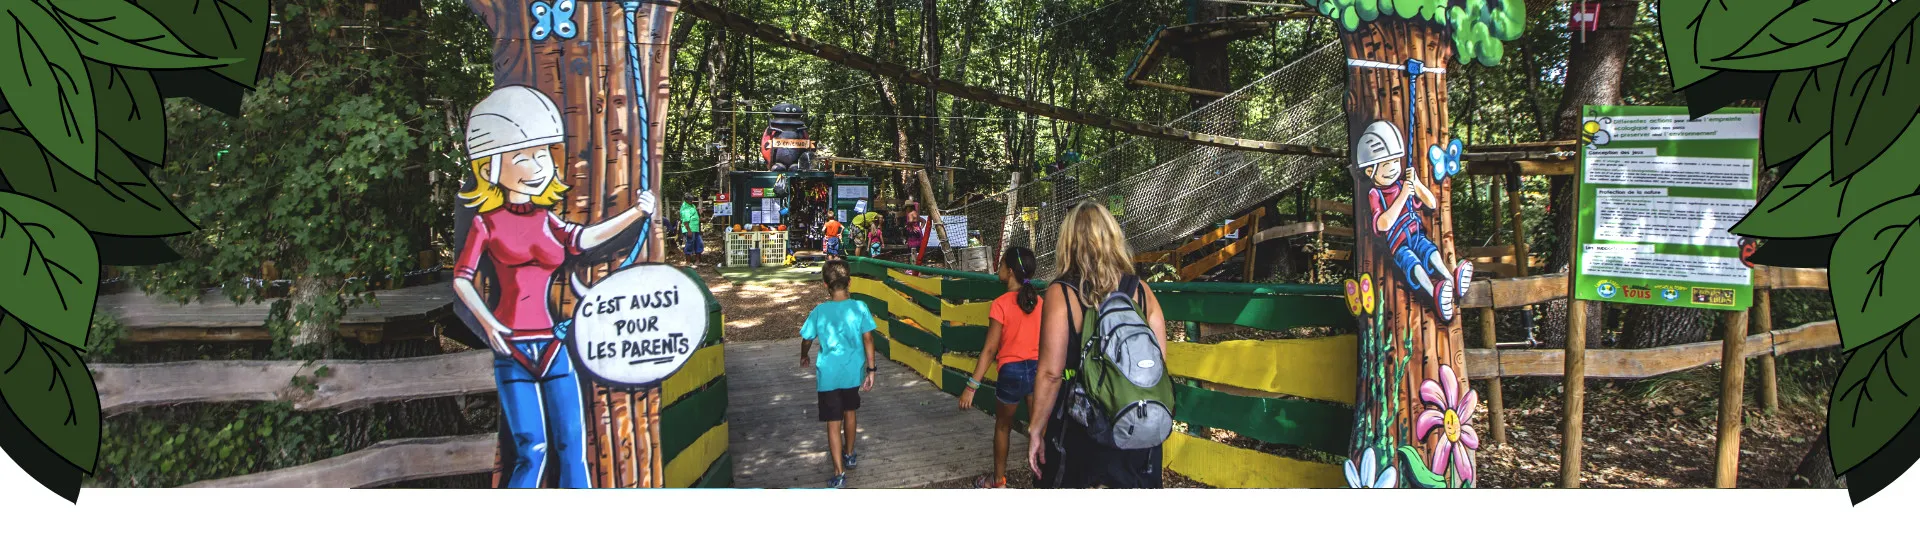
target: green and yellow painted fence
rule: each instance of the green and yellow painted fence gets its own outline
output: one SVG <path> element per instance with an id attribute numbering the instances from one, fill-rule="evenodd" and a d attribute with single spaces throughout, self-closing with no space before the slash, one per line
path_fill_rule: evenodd
<path id="1" fill-rule="evenodd" d="M 671 488 L 698 487 L 732 487 L 732 464 L 728 449 L 728 428 L 726 417 L 728 405 L 724 355 L 724 323 L 721 305 L 706 287 L 701 286 L 710 314 L 706 340 L 682 368 L 661 384 L 660 446 L 664 459 L 664 485 Z M 698 275 L 687 271 L 698 282 L 702 281 Z"/>
<path id="2" fill-rule="evenodd" d="M 1164 446 L 1166 468 L 1208 485 L 1226 488 L 1333 488 L 1347 485 L 1338 462 L 1349 440 L 1357 370 L 1354 337 L 1347 335 L 1317 338 L 1230 341 L 1214 344 L 1183 342 L 1168 344 L 1167 362 L 1176 379 L 1175 419 L 1186 423 L 1187 433 L 1176 432 Z M 851 256 L 852 296 L 869 304 L 882 338 L 876 342 L 876 352 L 909 367 L 951 395 L 963 391 L 984 343 L 990 302 L 1006 291 L 994 275 L 917 266 Z M 1335 286 L 1204 283 L 1160 283 L 1152 285 L 1169 323 L 1228 325 L 1275 331 L 1306 327 L 1352 328 L 1342 291 Z M 1221 443 L 1207 437 L 1206 428 L 1228 430 L 1246 440 L 1283 447 L 1261 448 L 1291 452 L 1283 455 Z M 997 366 L 989 368 L 974 406 L 992 413 Z"/>

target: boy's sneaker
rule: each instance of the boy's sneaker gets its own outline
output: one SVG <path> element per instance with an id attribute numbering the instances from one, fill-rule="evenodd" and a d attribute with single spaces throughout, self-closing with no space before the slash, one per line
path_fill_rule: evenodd
<path id="1" fill-rule="evenodd" d="M 857 453 L 850 453 L 843 456 L 843 465 L 846 470 L 852 470 L 857 467 L 858 461 L 858 457 Z"/>
<path id="2" fill-rule="evenodd" d="M 1474 268 L 1471 261 L 1461 261 L 1456 268 L 1455 282 L 1456 282 L 1458 297 L 1462 299 L 1466 298 L 1468 294 L 1468 289 L 1474 272 Z"/>
<path id="3" fill-rule="evenodd" d="M 990 475 L 979 475 L 974 482 L 974 488 L 979 489 L 992 489 L 1005 488 L 1007 485 L 1005 478 L 995 478 Z"/>
<path id="4" fill-rule="evenodd" d="M 844 473 L 840 473 L 829 479 L 827 486 L 828 488 L 841 489 L 845 488 L 846 481 L 846 477 Z"/>
<path id="5" fill-rule="evenodd" d="M 1442 322 L 1451 322 L 1455 314 L 1455 287 L 1453 282 L 1441 282 L 1439 293 L 1432 295 L 1435 301 L 1437 313 L 1440 317 Z"/>

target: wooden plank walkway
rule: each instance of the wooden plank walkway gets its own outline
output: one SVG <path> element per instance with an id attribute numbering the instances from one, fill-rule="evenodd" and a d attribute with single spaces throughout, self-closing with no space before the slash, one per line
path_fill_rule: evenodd
<path id="1" fill-rule="evenodd" d="M 827 451 L 825 424 L 817 420 L 815 377 L 813 370 L 799 368 L 799 339 L 726 343 L 730 436 L 736 488 L 822 488 L 833 471 Z M 957 480 L 991 471 L 993 418 L 975 410 L 959 411 L 956 398 L 934 388 L 931 382 L 898 363 L 881 359 L 874 391 L 862 393 L 856 450 L 860 455 L 859 467 L 848 472 L 849 488 L 907 488 Z M 1010 436 L 1009 469 L 1025 465 L 1026 438 L 1017 430 Z"/>
<path id="2" fill-rule="evenodd" d="M 151 297 L 139 291 L 100 296 L 97 308 L 114 317 L 129 333 L 129 340 L 137 342 L 179 341 L 241 341 L 269 339 L 265 324 L 273 301 L 236 304 L 219 292 L 211 292 L 184 306 L 163 297 Z M 386 339 L 431 337 L 435 319 L 450 316 L 454 295 L 450 283 L 443 281 L 392 290 L 373 291 L 378 304 L 368 303 L 346 310 L 341 319 L 341 333 L 368 343 Z"/>

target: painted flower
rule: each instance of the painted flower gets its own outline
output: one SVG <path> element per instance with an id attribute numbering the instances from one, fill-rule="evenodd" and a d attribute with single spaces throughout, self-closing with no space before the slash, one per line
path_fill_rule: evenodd
<path id="1" fill-rule="evenodd" d="M 1344 463 L 1344 470 L 1350 488 L 1396 488 L 1398 484 L 1397 473 L 1396 469 L 1390 465 L 1383 467 L 1377 464 L 1375 452 L 1372 448 L 1368 448 L 1359 460 L 1350 459 Z"/>
<path id="2" fill-rule="evenodd" d="M 1421 400 L 1430 407 L 1421 413 L 1416 421 L 1415 435 L 1423 439 L 1430 437 L 1435 430 L 1443 432 L 1435 451 L 1428 459 L 1429 467 L 1435 474 L 1445 474 L 1450 465 L 1462 482 L 1475 480 L 1474 468 L 1470 450 L 1477 450 L 1479 445 L 1477 435 L 1470 423 L 1473 410 L 1477 404 L 1477 394 L 1469 388 L 1461 386 L 1456 374 L 1449 365 L 1441 364 L 1439 381 L 1427 380 L 1420 387 Z"/>

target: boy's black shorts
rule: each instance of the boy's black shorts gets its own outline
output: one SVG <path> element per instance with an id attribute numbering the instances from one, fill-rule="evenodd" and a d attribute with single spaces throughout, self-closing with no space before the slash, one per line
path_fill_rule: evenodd
<path id="1" fill-rule="evenodd" d="M 841 421 L 846 412 L 859 410 L 861 402 L 858 387 L 818 392 L 818 402 L 819 420 L 823 422 Z"/>

